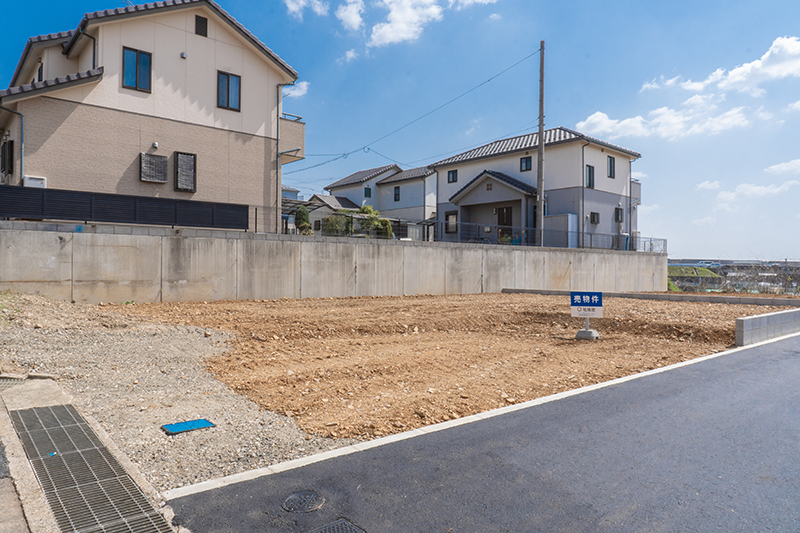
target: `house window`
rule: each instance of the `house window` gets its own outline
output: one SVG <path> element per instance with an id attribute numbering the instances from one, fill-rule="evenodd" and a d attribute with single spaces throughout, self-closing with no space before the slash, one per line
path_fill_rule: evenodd
<path id="1" fill-rule="evenodd" d="M 14 172 L 14 140 L 5 141 L 0 148 L 0 173 L 10 175 Z"/>
<path id="2" fill-rule="evenodd" d="M 520 159 L 520 172 L 529 171 L 532 169 L 532 158 L 531 156 L 527 156 Z"/>
<path id="3" fill-rule="evenodd" d="M 236 111 L 240 111 L 240 101 L 241 89 L 240 85 L 241 77 L 236 75 L 218 71 L 218 107 Z"/>
<path id="4" fill-rule="evenodd" d="M 615 209 L 614 218 L 615 222 L 620 223 L 624 221 L 624 212 L 622 208 L 618 207 L 616 208 Z"/>
<path id="5" fill-rule="evenodd" d="M 456 183 L 458 178 L 457 170 L 449 170 L 447 176 L 447 182 L 450 183 Z"/>
<path id="6" fill-rule="evenodd" d="M 365 187 L 364 190 L 364 197 L 367 198 L 371 198 L 371 188 L 369 187 Z"/>
<path id="7" fill-rule="evenodd" d="M 590 165 L 586 165 L 586 188 L 595 188 L 594 171 L 594 167 Z"/>
<path id="8" fill-rule="evenodd" d="M 399 186 L 395 186 L 394 189 L 394 200 L 395 202 L 400 201 L 400 188 Z"/>
<path id="9" fill-rule="evenodd" d="M 313 227 L 314 231 L 320 231 L 321 229 L 321 220 L 316 220 L 314 221 L 314 225 Z"/>
<path id="10" fill-rule="evenodd" d="M 608 156 L 607 159 L 607 173 L 609 178 L 615 178 L 615 158 L 612 156 Z"/>
<path id="11" fill-rule="evenodd" d="M 123 48 L 123 87 L 136 90 L 147 92 L 151 91 L 152 54 L 128 48 Z"/>
<path id="12" fill-rule="evenodd" d="M 487 183 L 486 186 L 486 190 L 491 192 L 493 184 L 491 183 Z"/>
<path id="13" fill-rule="evenodd" d="M 43 63 L 40 63 L 38 68 L 37 75 L 37 80 L 38 82 L 42 82 L 43 80 Z"/>
<path id="14" fill-rule="evenodd" d="M 167 183 L 168 176 L 167 172 L 168 164 L 168 160 L 167 156 L 163 156 L 145 153 L 140 153 L 140 180 L 145 182 L 158 183 Z"/>
<path id="15" fill-rule="evenodd" d="M 176 152 L 175 167 L 175 191 L 196 192 L 196 154 L 192 154 Z"/>
<path id="16" fill-rule="evenodd" d="M 591 212 L 590 216 L 590 220 L 591 224 L 599 224 L 600 216 L 598 212 Z"/>
<path id="17" fill-rule="evenodd" d="M 208 20 L 204 17 L 197 15 L 195 17 L 195 31 L 196 35 L 201 35 L 199 36 L 207 37 Z"/>
<path id="18" fill-rule="evenodd" d="M 458 214 L 457 211 L 445 212 L 445 233 L 456 233 L 458 228 Z"/>

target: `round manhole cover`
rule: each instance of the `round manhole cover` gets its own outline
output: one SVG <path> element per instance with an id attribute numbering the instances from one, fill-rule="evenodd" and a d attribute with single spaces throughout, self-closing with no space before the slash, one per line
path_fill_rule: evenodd
<path id="1" fill-rule="evenodd" d="M 324 498 L 319 494 L 313 491 L 302 491 L 293 494 L 286 498 L 283 503 L 283 507 L 286 511 L 298 513 L 305 512 L 310 512 L 318 510 L 325 502 Z"/>

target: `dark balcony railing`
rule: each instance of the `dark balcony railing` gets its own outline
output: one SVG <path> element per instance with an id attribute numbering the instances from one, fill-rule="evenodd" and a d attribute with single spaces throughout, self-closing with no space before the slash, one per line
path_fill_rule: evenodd
<path id="1" fill-rule="evenodd" d="M 45 220 L 56 220 L 196 227 L 247 230 L 249 223 L 249 206 L 245 205 L 110 194 L 54 189 L 44 189 L 13 186 L 0 186 L 0 217 Z"/>

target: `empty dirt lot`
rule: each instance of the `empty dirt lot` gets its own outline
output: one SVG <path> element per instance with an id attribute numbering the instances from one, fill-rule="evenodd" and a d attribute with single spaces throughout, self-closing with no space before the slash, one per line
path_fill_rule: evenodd
<path id="1" fill-rule="evenodd" d="M 560 296 L 485 294 L 462 296 L 435 296 L 141 304 L 109 307 L 105 309 L 151 321 L 194 326 L 231 333 L 229 350 L 207 360 L 208 368 L 218 379 L 264 408 L 294 418 L 303 430 L 322 437 L 368 439 L 460 417 L 679 362 L 729 348 L 734 344 L 735 318 L 785 309 L 778 307 L 614 299 L 605 299 L 604 319 L 592 319 L 592 327 L 600 332 L 600 341 L 574 341 L 576 330 L 583 328 L 583 319 L 571 318 L 568 298 Z"/>

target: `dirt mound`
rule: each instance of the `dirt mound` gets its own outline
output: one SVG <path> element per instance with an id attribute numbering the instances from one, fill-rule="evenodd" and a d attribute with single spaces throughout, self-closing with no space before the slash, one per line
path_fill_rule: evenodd
<path id="1" fill-rule="evenodd" d="M 265 408 L 295 418 L 304 430 L 322 436 L 372 438 L 460 417 L 682 361 L 728 348 L 734 343 L 735 318 L 783 309 L 771 307 L 620 299 L 605 299 L 604 318 L 591 321 L 602 337 L 593 343 L 573 340 L 585 321 L 570 316 L 569 301 L 566 297 L 512 294 L 486 294 L 463 296 L 434 296 L 146 304 L 125 306 L 125 311 L 148 319 L 233 332 L 232 350 L 209 361 L 209 368 L 220 380 Z"/>

